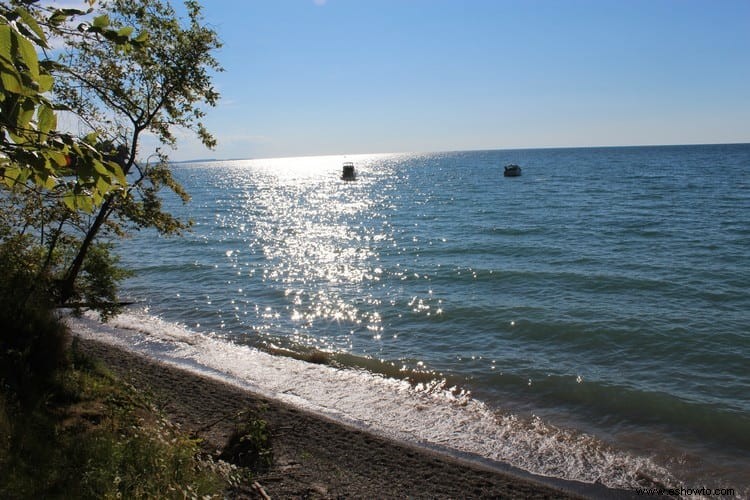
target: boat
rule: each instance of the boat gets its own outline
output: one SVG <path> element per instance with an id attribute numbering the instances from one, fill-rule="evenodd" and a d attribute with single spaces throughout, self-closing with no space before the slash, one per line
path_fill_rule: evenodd
<path id="1" fill-rule="evenodd" d="M 507 177 L 516 177 L 521 175 L 521 168 L 519 165 L 513 164 L 509 164 L 504 167 L 504 176 Z"/>
<path id="2" fill-rule="evenodd" d="M 343 165 L 343 169 L 341 179 L 347 181 L 351 181 L 356 180 L 355 168 L 353 162 L 345 162 Z"/>

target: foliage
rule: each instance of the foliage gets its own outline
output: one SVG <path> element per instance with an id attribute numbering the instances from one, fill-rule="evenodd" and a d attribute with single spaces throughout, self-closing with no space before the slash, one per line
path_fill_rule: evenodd
<path id="1" fill-rule="evenodd" d="M 190 222 L 182 221 L 163 211 L 159 192 L 166 187 L 187 202 L 188 195 L 172 176 L 167 155 L 158 147 L 152 154 L 142 150 L 142 135 L 151 134 L 162 144 L 174 148 L 178 130 L 193 130 L 208 148 L 216 143 L 202 123 L 204 105 L 214 106 L 219 98 L 211 83 L 211 73 L 222 70 L 211 53 L 220 46 L 216 32 L 204 26 L 199 3 L 186 1 L 186 19 L 180 19 L 167 0 L 90 0 L 88 11 L 38 6 L 33 0 L 0 2 L 0 188 L 0 203 L 4 209 L 0 215 L 1 238 L 22 234 L 34 236 L 35 253 L 42 255 L 30 267 L 40 268 L 35 283 L 57 303 L 83 302 L 108 314 L 116 312 L 116 283 L 122 276 L 110 254 L 112 238 L 125 236 L 130 229 L 153 228 L 162 234 L 178 234 L 189 228 Z M 57 130 L 59 112 L 77 117 L 79 135 Z M 63 49 L 50 51 L 52 42 Z M 55 61 L 48 54 L 60 54 Z"/>
<path id="2" fill-rule="evenodd" d="M 97 364 L 77 358 L 75 367 L 60 374 L 58 387 L 46 405 L 31 411 L 23 410 L 8 393 L 0 390 L 0 498 L 187 498 L 222 497 L 223 490 L 241 480 L 240 471 L 226 464 L 201 456 L 197 441 L 182 433 L 161 415 L 148 398 L 111 376 Z"/>
<path id="3" fill-rule="evenodd" d="M 258 417 L 255 412 L 248 410 L 240 414 L 233 433 L 230 436 L 220 458 L 225 461 L 255 470 L 267 470 L 273 463 L 273 456 L 271 442 L 271 432 L 265 420 Z"/>
<path id="4" fill-rule="evenodd" d="M 41 7 L 34 0 L 0 1 L 0 285 L 0 497 L 194 496 L 204 491 L 216 475 L 195 462 L 196 443 L 166 428 L 138 421 L 133 395 L 125 396 L 112 387 L 105 389 L 123 397 L 105 398 L 106 412 L 91 416 L 106 423 L 91 430 L 86 427 L 57 429 L 59 415 L 49 414 L 49 396 L 55 396 L 55 382 L 69 375 L 68 332 L 56 317 L 53 306 L 77 301 L 109 315 L 117 311 L 116 284 L 124 276 L 111 252 L 112 242 L 132 228 L 154 228 L 161 233 L 176 234 L 190 226 L 162 211 L 159 191 L 167 187 L 187 201 L 187 194 L 172 177 L 166 155 L 159 151 L 146 162 L 139 161 L 141 134 L 152 133 L 164 144 L 174 146 L 176 127 L 194 130 L 208 147 L 215 142 L 202 125 L 201 102 L 212 106 L 218 98 L 210 83 L 210 71 L 220 70 L 211 53 L 219 44 L 215 32 L 202 26 L 199 4 L 188 1 L 188 22 L 181 22 L 165 0 L 103 1 L 87 11 Z M 62 111 L 78 118 L 85 131 L 77 134 L 58 130 L 58 116 Z M 53 37 L 66 48 L 60 61 L 50 58 Z M 96 386 L 108 387 L 99 376 L 75 375 L 87 379 Z"/>
<path id="5" fill-rule="evenodd" d="M 70 34 L 64 37 L 67 50 L 61 60 L 68 78 L 56 80 L 55 91 L 62 102 L 120 153 L 120 164 L 129 181 L 127 189 L 111 193 L 100 206 L 95 217 L 87 226 L 77 254 L 68 267 L 60 291 L 63 302 L 74 295 L 75 283 L 92 243 L 102 232 L 121 235 L 129 228 L 153 228 L 164 234 L 179 234 L 190 226 L 162 210 L 159 192 L 165 187 L 187 201 L 188 195 L 172 176 L 166 154 L 159 148 L 144 161 L 139 160 L 139 148 L 143 134 L 150 133 L 166 146 L 175 147 L 177 129 L 192 130 L 208 148 L 216 143 L 201 121 L 204 116 L 203 105 L 215 106 L 219 96 L 211 85 L 211 73 L 222 70 L 212 54 L 221 45 L 215 32 L 204 26 L 200 5 L 194 1 L 186 1 L 187 18 L 183 24 L 168 2 L 148 0 L 102 0 L 99 7 L 108 25 L 124 33 L 135 32 L 148 34 L 144 46 L 133 46 L 128 50 L 116 52 L 98 39 Z"/>
<path id="6" fill-rule="evenodd" d="M 108 46 L 88 37 L 67 36 L 65 40 L 68 50 L 62 61 L 71 79 L 57 81 L 56 89 L 68 105 L 96 129 L 105 130 L 112 135 L 110 139 L 132 140 L 134 135 L 146 130 L 156 135 L 161 143 L 173 146 L 176 141 L 174 132 L 178 126 L 195 131 L 207 147 L 215 146 L 215 141 L 202 124 L 203 112 L 197 105 L 203 102 L 215 106 L 219 96 L 211 84 L 211 72 L 221 69 L 211 53 L 221 45 L 214 31 L 204 26 L 199 2 L 186 1 L 187 15 L 186 25 L 182 26 L 173 8 L 163 1 L 138 0 L 101 0 L 100 5 L 111 26 L 126 26 L 148 35 L 148 44 L 144 47 L 114 54 Z"/>
<path id="7" fill-rule="evenodd" d="M 39 6 L 33 1 L 0 2 L 0 140 L 0 187 L 5 189 L 0 195 L 0 241 L 3 253 L 12 259 L 3 261 L 17 286 L 8 288 L 12 280 L 4 280 L 5 290 L 14 290 L 7 307 L 20 311 L 13 317 L 2 316 L 3 324 L 7 323 L 3 343 L 7 344 L 13 331 L 20 336 L 14 340 L 15 350 L 20 355 L 36 342 L 16 329 L 20 314 L 30 312 L 26 304 L 31 298 L 39 318 L 49 314 L 38 310 L 44 301 L 45 308 L 51 306 L 52 274 L 64 264 L 59 257 L 73 246 L 76 237 L 67 229 L 73 228 L 112 192 L 123 189 L 127 183 L 121 167 L 110 150 L 101 147 L 95 130 L 82 137 L 57 130 L 57 113 L 66 109 L 50 92 L 60 69 L 59 64 L 47 57 L 50 36 L 59 36 L 64 30 L 64 24 L 88 13 L 75 9 L 60 9 Z M 81 36 L 110 38 L 118 49 L 129 50 L 141 44 L 137 39 L 115 33 L 105 25 L 80 23 L 76 30 Z M 24 270 L 23 276 L 15 276 L 19 270 Z"/>
<path id="8" fill-rule="evenodd" d="M 211 85 L 211 72 L 221 70 L 211 53 L 220 45 L 215 32 L 203 25 L 199 3 L 187 1 L 187 20 L 180 20 L 166 0 L 89 0 L 89 10 L 63 9 L 41 5 L 35 0 L 0 1 L 0 286 L 0 497 L 192 497 L 217 491 L 217 463 L 196 459 L 197 443 L 176 431 L 130 388 L 118 384 L 98 370 L 70 368 L 68 332 L 55 315 L 53 306 L 79 301 L 110 315 L 116 311 L 116 284 L 124 275 L 111 251 L 113 241 L 131 229 L 152 228 L 164 234 L 178 234 L 190 225 L 162 211 L 159 192 L 165 187 L 187 201 L 188 196 L 171 175 L 167 155 L 158 148 L 152 156 L 141 150 L 141 136 L 151 134 L 165 146 L 174 147 L 178 129 L 190 129 L 210 148 L 215 142 L 202 123 L 204 105 L 214 105 L 219 97 Z M 58 130 L 62 112 L 79 120 L 79 133 Z"/>
<path id="9" fill-rule="evenodd" d="M 68 333 L 52 312 L 44 294 L 36 293 L 31 285 L 39 275 L 40 249 L 32 244 L 28 235 L 13 235 L 0 243 L 0 260 L 3 264 L 3 271 L 0 276 L 0 382 L 19 395 L 19 402 L 29 407 L 37 404 L 41 392 L 55 376 L 58 370 L 66 366 L 67 360 L 65 354 L 68 338 Z"/>
<path id="10" fill-rule="evenodd" d="M 38 51 L 44 52 L 49 49 L 48 34 L 59 32 L 61 24 L 86 12 L 72 9 L 41 8 L 28 1 L 9 4 L 0 1 L 0 123 L 0 180 L 7 188 L 22 188 L 43 190 L 66 203 L 71 210 L 80 209 L 91 211 L 109 191 L 125 185 L 125 179 L 119 165 L 96 148 L 96 132 L 80 137 L 57 131 L 57 111 L 63 108 L 48 97 L 53 86 L 58 65 L 46 57 L 39 59 Z M 111 34 L 107 28 L 81 25 L 81 33 Z M 116 42 L 124 46 L 131 44 L 130 38 L 121 38 Z"/>
<path id="11" fill-rule="evenodd" d="M 86 307 L 98 310 L 102 319 L 106 320 L 111 316 L 119 311 L 120 307 L 117 297 L 117 285 L 119 281 L 133 273 L 118 266 L 119 258 L 111 252 L 112 243 L 95 243 L 91 248 L 85 261 L 78 291 L 81 296 Z"/>

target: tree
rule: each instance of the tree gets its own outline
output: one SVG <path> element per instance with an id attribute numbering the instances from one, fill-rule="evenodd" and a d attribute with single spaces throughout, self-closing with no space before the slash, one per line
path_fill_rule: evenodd
<path id="1" fill-rule="evenodd" d="M 215 105 L 219 97 L 211 82 L 212 72 L 222 70 L 212 53 L 221 45 L 215 32 L 204 25 L 200 5 L 194 0 L 185 1 L 187 21 L 182 25 L 172 6 L 161 0 L 103 0 L 99 6 L 102 12 L 93 23 L 113 28 L 126 35 L 134 32 L 148 34 L 146 46 L 132 46 L 116 52 L 98 37 L 81 37 L 71 30 L 65 37 L 67 51 L 60 61 L 68 78 L 56 80 L 55 92 L 65 106 L 70 109 L 117 154 L 117 160 L 129 181 L 127 189 L 108 192 L 87 228 L 75 255 L 60 282 L 58 299 L 64 303 L 76 295 L 75 284 L 92 244 L 102 232 L 121 234 L 128 227 L 151 227 L 164 234 L 180 233 L 189 225 L 162 211 L 158 192 L 167 187 L 187 202 L 188 195 L 172 177 L 167 156 L 161 148 L 144 161 L 139 160 L 141 139 L 145 133 L 152 133 L 164 146 L 175 147 L 177 129 L 193 130 L 208 149 L 215 145 L 215 140 L 204 126 L 202 105 Z"/>
<path id="2" fill-rule="evenodd" d="M 212 72 L 222 71 L 212 52 L 221 46 L 215 32 L 204 26 L 200 5 L 192 0 L 185 1 L 185 19 L 180 19 L 167 0 L 103 0 L 87 11 L 38 7 L 33 0 L 0 4 L 0 175 L 7 191 L 0 201 L 5 206 L 0 223 L 0 238 L 35 235 L 46 253 L 37 275 L 54 277 L 53 296 L 61 304 L 81 299 L 99 306 L 113 302 L 114 286 L 91 272 L 95 269 L 114 278 L 117 274 L 107 251 L 111 235 L 122 236 L 129 229 L 151 227 L 164 234 L 180 233 L 190 225 L 162 211 L 160 192 L 165 187 L 187 201 L 188 195 L 172 177 L 167 156 L 160 147 L 150 154 L 141 148 L 143 134 L 152 134 L 164 146 L 175 147 L 177 129 L 193 130 L 209 149 L 216 143 L 202 123 L 204 105 L 214 106 L 219 98 L 211 83 Z M 63 110 L 80 121 L 78 135 L 57 131 L 57 114 Z M 63 43 L 64 51 L 56 61 L 47 56 L 50 38 Z"/>
<path id="3" fill-rule="evenodd" d="M 96 132 L 82 136 L 57 130 L 58 115 L 64 108 L 50 92 L 61 67 L 49 57 L 49 37 L 61 33 L 65 25 L 88 15 L 87 11 L 41 7 L 31 0 L 19 0 L 11 2 L 0 2 L 0 266 L 0 380 L 4 387 L 26 388 L 47 380 L 64 359 L 65 329 L 51 312 L 49 290 L 51 271 L 58 262 L 61 248 L 74 239 L 61 231 L 65 225 L 73 227 L 111 193 L 126 187 L 126 179 L 120 165 L 98 147 Z M 128 33 L 119 33 L 105 26 L 84 22 L 79 23 L 76 29 L 80 36 L 104 38 L 120 51 L 143 44 Z M 88 282 L 84 287 L 107 288 L 117 276 L 113 270 L 102 282 Z M 92 271 L 103 263 L 99 254 L 87 264 Z"/>
<path id="4" fill-rule="evenodd" d="M 33 0 L 0 2 L 0 189 L 0 203 L 3 209 L 0 213 L 0 251 L 16 258 L 3 260 L 4 268 L 1 298 L 18 298 L 19 311 L 34 293 L 46 295 L 49 276 L 61 243 L 71 238 L 61 234 L 66 223 L 74 225 L 84 215 L 91 212 L 111 192 L 125 188 L 127 183 L 120 165 L 98 147 L 96 130 L 83 136 L 57 130 L 58 114 L 66 108 L 50 93 L 61 66 L 49 57 L 49 38 L 63 34 L 67 26 L 88 15 L 90 11 L 41 7 Z M 132 37 L 128 31 L 116 31 L 101 23 L 79 22 L 75 29 L 79 36 L 108 40 L 115 49 L 123 51 L 143 45 L 143 40 Z M 25 279 L 31 269 L 35 269 L 32 279 Z M 31 262 L 36 255 L 38 262 Z"/>
<path id="5" fill-rule="evenodd" d="M 73 9 L 36 8 L 33 1 L 28 0 L 10 5 L 0 1 L 0 179 L 6 188 L 37 189 L 55 193 L 72 209 L 81 208 L 100 202 L 106 193 L 126 183 L 121 168 L 115 162 L 109 161 L 94 147 L 95 134 L 83 138 L 57 131 L 57 111 L 61 109 L 58 103 L 50 101 L 47 95 L 54 85 L 54 73 L 58 66 L 48 58 L 39 59 L 38 51 L 48 50 L 48 32 L 58 32 L 63 23 L 87 12 Z M 82 24 L 79 31 L 83 34 L 99 33 L 110 37 L 119 48 L 129 45 L 131 41 L 128 36 L 118 36 L 100 27 L 91 29 Z"/>
<path id="6" fill-rule="evenodd" d="M 177 128 L 193 130 L 209 148 L 216 143 L 201 122 L 204 105 L 214 105 L 219 97 L 211 85 L 212 72 L 222 70 L 211 53 L 220 46 L 216 33 L 204 26 L 199 4 L 188 0 L 184 19 L 180 19 L 166 0 L 90 0 L 87 11 L 39 6 L 36 0 L 0 1 L 0 383 L 21 388 L 36 380 L 44 385 L 66 351 L 65 330 L 51 311 L 52 304 L 84 303 L 107 315 L 117 311 L 116 286 L 123 274 L 110 250 L 115 236 L 123 236 L 131 228 L 153 228 L 164 234 L 180 233 L 190 225 L 161 210 L 160 190 L 166 187 L 187 201 L 187 195 L 171 175 L 167 156 L 160 148 L 151 155 L 141 149 L 142 134 L 151 133 L 165 146 L 174 147 Z M 79 133 L 58 130 L 58 118 L 63 112 L 80 120 Z"/>

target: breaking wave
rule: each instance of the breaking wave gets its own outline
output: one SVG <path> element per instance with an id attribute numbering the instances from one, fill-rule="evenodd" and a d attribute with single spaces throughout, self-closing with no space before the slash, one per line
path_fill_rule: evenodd
<path id="1" fill-rule="evenodd" d="M 270 354 L 253 347 L 237 344 L 215 335 L 196 332 L 182 325 L 165 321 L 146 312 L 123 313 L 103 325 L 91 312 L 80 318 L 69 318 L 68 322 L 77 335 L 101 341 L 143 354 L 156 360 L 221 380 L 382 436 L 462 456 L 519 469 L 537 475 L 565 480 L 599 484 L 618 489 L 682 484 L 667 470 L 646 457 L 637 456 L 615 448 L 592 435 L 555 426 L 536 416 L 525 417 L 492 409 L 466 392 L 450 386 L 445 380 L 415 382 L 349 367 L 344 368 L 308 362 L 290 357 Z"/>

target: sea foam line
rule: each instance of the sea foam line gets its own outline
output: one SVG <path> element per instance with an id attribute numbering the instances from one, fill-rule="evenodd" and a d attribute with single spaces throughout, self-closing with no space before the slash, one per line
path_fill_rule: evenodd
<path id="1" fill-rule="evenodd" d="M 67 320 L 78 336 L 101 341 L 143 354 L 160 361 L 228 382 L 255 392 L 400 441 L 457 451 L 495 461 L 538 475 L 588 483 L 599 483 L 612 488 L 628 489 L 664 484 L 681 484 L 667 470 L 646 457 L 640 457 L 612 448 L 593 436 L 555 427 L 538 418 L 524 419 L 511 414 L 497 415 L 482 402 L 454 392 L 441 385 L 413 385 L 404 380 L 389 378 L 362 370 L 337 368 L 269 354 L 248 346 L 237 345 L 215 336 L 192 331 L 181 325 L 167 322 L 143 312 L 128 312 L 115 317 L 106 324 L 100 323 L 94 314 Z"/>

